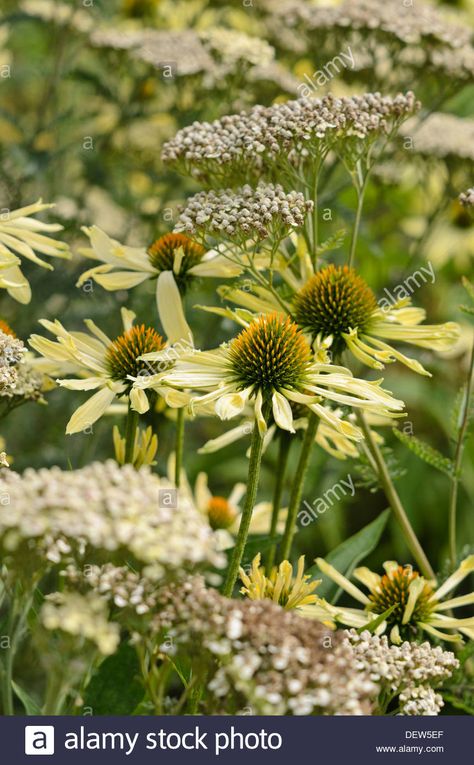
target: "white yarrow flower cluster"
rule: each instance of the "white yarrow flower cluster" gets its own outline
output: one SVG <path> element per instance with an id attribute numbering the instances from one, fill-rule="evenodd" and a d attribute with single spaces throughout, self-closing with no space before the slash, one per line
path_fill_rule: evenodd
<path id="1" fill-rule="evenodd" d="M 320 30 L 326 33 L 330 30 L 350 30 L 362 33 L 380 33 L 384 38 L 388 35 L 405 44 L 430 44 L 434 41 L 455 48 L 465 45 L 470 41 L 470 31 L 466 26 L 451 22 L 441 13 L 427 4 L 417 3 L 416 8 L 409 4 L 404 5 L 397 0 L 346 0 L 335 6 L 315 5 L 297 0 L 293 2 L 282 3 L 281 9 L 271 7 L 279 22 L 294 27 L 300 24 L 311 30 Z"/>
<path id="2" fill-rule="evenodd" d="M 119 625 L 109 621 L 106 602 L 99 596 L 93 593 L 82 595 L 78 593 L 68 593 L 56 592 L 45 597 L 45 601 L 41 609 L 40 617 L 44 627 L 49 630 L 60 631 L 79 638 L 85 639 L 95 644 L 102 655 L 112 655 L 117 648 L 120 640 L 120 630 Z"/>
<path id="3" fill-rule="evenodd" d="M 220 62 L 220 66 L 216 72 L 224 76 L 229 73 L 234 72 L 238 66 L 248 67 L 254 65 L 266 66 L 274 60 L 275 52 L 272 46 L 264 40 L 235 30 L 222 27 L 212 27 L 200 33 L 201 40 L 210 54 Z"/>
<path id="4" fill-rule="evenodd" d="M 21 361 L 26 350 L 22 342 L 11 335 L 0 330 L 0 395 L 12 395 L 18 380 L 18 375 L 16 365 Z"/>
<path id="5" fill-rule="evenodd" d="M 248 184 L 234 192 L 232 190 L 200 192 L 189 199 L 175 226 L 175 232 L 185 232 L 193 235 L 208 234 L 238 241 L 253 240 L 262 240 L 272 235 L 275 240 L 279 240 L 292 229 L 303 226 L 306 214 L 312 210 L 313 203 L 305 200 L 303 194 L 295 191 L 286 194 L 280 185 L 260 183 L 255 190 Z"/>
<path id="6" fill-rule="evenodd" d="M 129 465 L 121 467 L 111 460 L 104 463 L 97 462 L 78 470 L 64 471 L 57 467 L 37 470 L 27 469 L 22 475 L 9 471 L 2 479 L 2 495 L 7 499 L 0 504 L 0 534 L 3 550 L 2 557 L 6 565 L 25 562 L 35 570 L 42 570 L 48 562 L 53 564 L 74 559 L 97 561 L 102 556 L 108 561 L 115 558 L 118 563 L 133 562 L 145 571 L 146 575 L 157 580 L 167 575 L 177 578 L 180 573 L 207 564 L 221 566 L 223 557 L 217 552 L 217 541 L 207 522 L 185 496 L 177 496 L 174 488 L 147 468 L 138 471 Z"/>
<path id="7" fill-rule="evenodd" d="M 181 76 L 191 76 L 214 70 L 215 66 L 213 60 L 195 31 L 190 29 L 180 30 L 162 30 L 147 28 L 142 29 L 98 28 L 91 33 L 90 42 L 95 47 L 129 51 L 132 57 L 164 71 L 169 67 L 168 77 Z"/>
<path id="8" fill-rule="evenodd" d="M 419 124 L 410 120 L 401 129 L 401 135 L 412 140 L 413 150 L 417 153 L 428 156 L 432 156 L 442 159 L 456 158 L 470 163 L 474 162 L 474 119 L 462 118 L 453 114 L 434 112 Z"/>
<path id="9" fill-rule="evenodd" d="M 474 207 L 474 187 L 472 187 L 461 193 L 459 197 L 459 200 L 462 205 L 466 207 Z"/>
<path id="10" fill-rule="evenodd" d="M 345 632 L 348 644 L 352 646 L 356 659 L 356 665 L 360 670 L 368 672 L 371 679 L 380 686 L 380 692 L 397 696 L 401 715 L 437 715 L 443 705 L 442 697 L 433 689 L 442 684 L 459 667 L 459 663 L 452 652 L 445 651 L 440 647 L 433 647 L 427 642 L 420 644 L 406 641 L 397 646 L 391 645 L 386 636 L 378 636 L 365 631 L 360 634 L 355 629 Z"/>
<path id="11" fill-rule="evenodd" d="M 127 608 L 132 609 L 137 615 L 141 616 L 151 611 L 156 607 L 157 599 L 157 583 L 127 566 L 118 566 L 108 563 L 102 566 L 93 564 L 80 568 L 74 564 L 69 564 L 62 573 L 68 586 L 75 587 L 87 586 L 105 600 L 110 602 L 120 609 Z"/>
<path id="12" fill-rule="evenodd" d="M 294 164 L 307 161 L 313 162 L 317 155 L 323 156 L 338 143 L 341 151 L 345 151 L 344 144 L 349 139 L 364 141 L 391 133 L 398 124 L 417 110 L 418 104 L 413 93 L 409 92 L 392 97 L 383 96 L 379 93 L 369 93 L 359 96 L 337 98 L 330 93 L 321 99 L 303 98 L 266 107 L 258 105 L 247 112 L 225 116 L 211 123 L 197 122 L 181 130 L 163 146 L 162 159 L 166 162 L 204 182 L 222 183 L 230 173 L 237 178 L 249 179 L 261 176 L 264 171 L 272 178 L 278 162 L 287 159 Z"/>
<path id="13" fill-rule="evenodd" d="M 206 589 L 201 579 L 193 578 L 179 588 L 165 587 L 161 596 L 154 626 L 157 632 L 167 635 L 161 650 L 174 656 L 194 657 L 200 662 L 205 662 L 211 713 L 234 714 L 250 704 L 254 714 L 273 715 L 289 715 L 332 714 L 358 715 L 371 713 L 370 699 L 375 695 L 377 687 L 365 672 L 355 666 L 352 648 L 341 634 L 328 632 L 322 625 L 305 621 L 294 611 L 287 611 L 267 600 L 234 600 L 222 597 L 215 589 Z"/>

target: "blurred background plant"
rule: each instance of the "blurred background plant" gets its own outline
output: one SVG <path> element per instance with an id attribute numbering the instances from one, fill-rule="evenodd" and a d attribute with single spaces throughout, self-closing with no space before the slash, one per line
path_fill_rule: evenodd
<path id="1" fill-rule="evenodd" d="M 117 302 L 136 311 L 138 322 L 156 314 L 154 287 L 147 281 L 138 290 L 109 293 L 92 281 L 74 286 L 86 263 L 78 251 L 88 244 L 79 227 L 96 224 L 121 241 L 140 246 L 173 229 L 181 202 L 201 186 L 161 164 L 162 143 L 195 120 L 212 120 L 255 104 L 269 105 L 300 96 L 347 95 L 375 88 L 392 95 L 410 86 L 423 106 L 403 130 L 369 180 L 358 248 L 359 270 L 380 298 L 391 295 L 424 265 L 430 264 L 433 276 L 416 282 L 416 303 L 427 310 L 431 322 L 460 321 L 463 333 L 456 349 L 436 358 L 422 352 L 419 359 L 433 372 L 434 384 L 396 364 L 386 372 L 386 385 L 407 403 L 407 417 L 398 425 L 406 443 L 413 436 L 453 459 L 469 365 L 473 321 L 458 309 L 466 301 L 460 277 L 473 275 L 474 217 L 457 197 L 473 183 L 474 153 L 474 87 L 473 0 L 436 6 L 372 0 L 346 0 L 342 3 L 295 0 L 212 1 L 200 0 L 95 0 L 92 4 L 50 0 L 4 0 L 0 28 L 0 208 L 7 211 L 43 198 L 57 206 L 45 219 L 60 222 L 74 258 L 55 266 L 54 275 L 28 264 L 24 268 L 34 296 L 27 308 L 0 294 L 0 316 L 23 341 L 36 330 L 39 318 L 68 317 L 68 327 L 79 329 L 85 316 L 116 336 L 119 332 Z M 14 469 L 54 465 L 78 467 L 113 455 L 111 426 L 122 422 L 113 414 L 94 425 L 94 431 L 66 437 L 64 430 L 74 405 L 66 391 L 47 392 L 48 407 L 29 403 L 11 414 L 1 429 Z M 377 517 L 386 504 L 375 484 L 369 462 L 332 460 L 324 449 L 315 449 L 304 497 L 310 504 L 350 473 L 359 484 L 353 497 L 347 492 L 299 536 L 296 544 L 309 560 L 326 553 Z M 441 569 L 448 555 L 446 510 L 452 489 L 452 478 L 416 456 L 386 430 L 384 448 L 409 516 L 435 566 Z M 186 470 L 191 480 L 202 470 L 209 473 L 212 493 L 225 496 L 246 472 L 245 448 L 238 442 L 217 453 L 198 454 L 199 447 L 224 431 L 216 419 L 201 418 L 188 428 Z M 354 188 L 337 166 L 319 202 L 320 242 L 353 225 L 355 205 Z M 217 302 L 214 279 L 202 279 L 187 297 L 187 309 L 198 347 L 209 348 L 230 337 L 234 329 L 229 321 L 215 322 L 208 337 L 208 317 L 192 306 Z M 458 540 L 474 539 L 474 443 L 465 432 L 464 473 L 458 488 Z M 158 433 L 157 470 L 164 475 L 174 428 L 159 405 L 142 419 Z M 407 549 L 391 520 L 367 560 L 377 570 L 386 558 L 407 558 Z M 261 498 L 270 498 L 278 455 L 272 443 L 263 457 Z M 344 262 L 349 239 L 336 238 L 335 262 Z M 295 468 L 291 454 L 285 497 Z"/>

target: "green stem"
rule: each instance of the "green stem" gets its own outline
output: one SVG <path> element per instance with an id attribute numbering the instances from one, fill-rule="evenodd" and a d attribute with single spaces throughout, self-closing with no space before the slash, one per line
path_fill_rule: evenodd
<path id="1" fill-rule="evenodd" d="M 1 677 L 1 689 L 3 709 L 3 715 L 14 715 L 13 691 L 12 686 L 14 662 L 18 647 L 24 634 L 26 621 L 32 604 L 34 590 L 36 585 L 36 581 L 32 588 L 30 596 L 25 599 L 24 603 L 19 606 L 17 596 L 19 592 L 18 585 L 12 595 L 9 610 L 7 628 L 7 633 L 10 643 L 8 649 L 5 653 L 5 658 L 2 667 L 0 663 Z"/>
<path id="2" fill-rule="evenodd" d="M 316 270 L 317 262 L 318 234 L 318 191 L 319 169 L 316 173 L 313 188 L 313 199 L 312 226 L 312 251 L 311 256 L 314 270 Z"/>
<path id="3" fill-rule="evenodd" d="M 362 213 L 367 179 L 367 175 L 361 187 L 357 189 L 357 206 L 356 213 L 352 235 L 350 253 L 348 263 L 349 268 L 353 267 L 354 263 L 356 250 L 360 227 Z"/>
<path id="4" fill-rule="evenodd" d="M 139 418 L 139 414 L 131 408 L 130 402 L 129 405 L 126 422 L 125 437 L 125 449 L 124 464 L 133 463 L 136 434 Z"/>
<path id="5" fill-rule="evenodd" d="M 408 546 L 422 574 L 429 579 L 435 579 L 435 574 L 415 533 L 391 478 L 384 458 L 374 438 L 363 413 L 359 412 L 358 417 L 364 436 L 377 468 L 378 476 L 390 506 L 400 526 Z"/>
<path id="6" fill-rule="evenodd" d="M 470 402 L 472 393 L 474 362 L 474 341 L 473 343 L 467 380 L 466 385 L 460 424 L 454 459 L 453 475 L 451 481 L 451 486 L 449 506 L 449 544 L 451 564 L 454 570 L 456 564 L 457 556 L 456 533 L 457 500 L 458 492 L 458 488 L 464 449 L 464 442 L 469 421 L 470 407 Z"/>
<path id="7" fill-rule="evenodd" d="M 263 448 L 263 438 L 259 430 L 257 422 L 255 422 L 253 430 L 249 462 L 247 484 L 247 492 L 235 546 L 231 558 L 226 578 L 223 589 L 223 594 L 227 597 L 231 597 L 237 578 L 247 539 L 254 506 L 257 494 L 260 472 L 261 461 Z M 269 409 L 269 405 L 265 404 L 263 410 L 263 416 L 266 422 L 268 417 Z"/>
<path id="8" fill-rule="evenodd" d="M 184 416 L 184 407 L 177 409 L 176 431 L 175 452 L 175 485 L 178 489 L 180 485 L 180 479 L 183 460 L 184 438 L 185 417 Z"/>
<path id="9" fill-rule="evenodd" d="M 273 498 L 272 514 L 269 534 L 270 538 L 274 538 L 277 532 L 278 520 L 281 507 L 281 502 L 290 447 L 291 445 L 291 435 L 286 431 L 282 430 L 279 435 L 279 449 Z M 267 572 L 270 572 L 274 564 L 276 552 L 276 541 L 273 541 L 269 550 L 266 562 Z"/>
<path id="10" fill-rule="evenodd" d="M 60 714 L 65 700 L 70 688 L 69 684 L 66 679 L 63 673 L 59 673 L 55 676 L 49 676 L 45 700 L 42 711 L 44 715 L 51 716 Z"/>
<path id="11" fill-rule="evenodd" d="M 304 483 L 309 464 L 310 455 L 314 443 L 318 422 L 317 415 L 311 412 L 308 418 L 308 422 L 300 454 L 295 480 L 292 486 L 285 529 L 281 547 L 281 560 L 289 559 L 292 543 L 296 528 L 297 515 L 300 506 Z"/>
<path id="12" fill-rule="evenodd" d="M 13 695 L 12 688 L 13 666 L 14 658 L 16 647 L 14 637 L 14 622 L 13 605 L 11 603 L 7 629 L 10 642 L 8 649 L 5 653 L 5 657 L 2 668 L 2 694 L 3 716 L 10 716 L 14 714 Z"/>

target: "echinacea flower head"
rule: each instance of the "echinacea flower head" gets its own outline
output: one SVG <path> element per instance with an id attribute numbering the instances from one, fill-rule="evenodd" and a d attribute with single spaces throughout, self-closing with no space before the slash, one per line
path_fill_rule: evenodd
<path id="1" fill-rule="evenodd" d="M 106 351 L 106 363 L 111 379 L 118 381 L 128 381 L 130 377 L 136 377 L 143 373 L 144 366 L 141 358 L 145 353 L 160 352 L 165 346 L 165 341 L 154 328 L 141 325 L 132 326 L 111 342 Z M 132 383 L 128 382 L 128 388 L 132 387 Z"/>
<path id="2" fill-rule="evenodd" d="M 122 308 L 123 333 L 112 340 L 90 320 L 84 321 L 90 333 L 67 331 L 59 321 L 40 320 L 41 325 L 58 338 L 55 342 L 38 335 L 32 335 L 29 342 L 32 347 L 46 358 L 54 362 L 68 362 L 72 364 L 78 377 L 56 380 L 60 386 L 73 390 L 98 390 L 87 402 L 78 408 L 69 421 L 66 432 L 72 434 L 80 431 L 97 421 L 116 398 L 128 397 L 132 409 L 141 413 L 148 411 L 150 404 L 147 395 L 143 389 L 137 386 L 135 378 L 154 374 L 166 365 L 164 361 L 146 364 L 141 360 L 144 354 L 161 353 L 165 350 L 165 341 L 154 328 L 143 325 L 133 325 L 135 313 Z"/>
<path id="3" fill-rule="evenodd" d="M 25 258 L 46 269 L 53 270 L 53 265 L 39 257 L 37 253 L 47 256 L 61 258 L 70 258 L 69 247 L 64 243 L 54 239 L 48 234 L 60 231 L 63 227 L 58 224 L 48 224 L 30 217 L 55 205 L 50 204 L 43 204 L 41 200 L 36 203 L 13 211 L 3 212 L 0 216 L 0 288 L 5 288 L 10 295 L 19 302 L 25 304 L 29 303 L 31 299 L 31 289 L 28 281 L 20 269 L 21 257 Z"/>
<path id="4" fill-rule="evenodd" d="M 299 379 L 304 372 L 311 358 L 310 347 L 294 322 L 289 319 L 282 320 L 276 313 L 255 322 L 237 336 L 229 345 L 229 360 L 237 383 L 241 388 L 254 387 L 267 391 L 297 385 Z"/>
<path id="5" fill-rule="evenodd" d="M 207 519 L 212 530 L 229 532 L 221 535 L 226 547 L 233 544 L 232 536 L 237 534 L 240 524 L 242 508 L 241 503 L 246 491 L 246 484 L 239 482 L 235 484 L 229 494 L 225 496 L 213 493 L 209 487 L 209 477 L 203 470 L 197 475 L 193 488 L 190 483 L 183 468 L 180 480 L 180 490 Z M 272 503 L 267 501 L 261 501 L 254 506 L 248 534 L 266 534 L 269 528 L 272 511 Z M 287 510 L 281 509 L 279 519 L 278 531 L 283 533 Z M 168 464 L 168 474 L 170 478 L 174 475 L 174 455 L 172 455 Z"/>
<path id="6" fill-rule="evenodd" d="M 295 575 L 290 561 L 284 560 L 278 567 L 274 566 L 267 577 L 264 567 L 260 565 L 261 556 L 259 552 L 253 559 L 251 569 L 248 574 L 241 566 L 240 571 L 240 577 L 244 585 L 239 592 L 252 600 L 271 600 L 288 610 L 305 605 L 315 604 L 318 599 L 314 592 L 321 580 L 308 581 L 310 576 L 304 574 L 304 556 L 300 556 Z"/>
<path id="7" fill-rule="evenodd" d="M 465 559 L 448 579 L 439 586 L 435 582 L 427 580 L 409 565 L 401 566 L 395 561 L 384 562 L 385 574 L 381 576 L 365 567 L 355 568 L 354 577 L 368 588 L 368 595 L 323 559 L 317 558 L 318 568 L 363 606 L 358 609 L 341 607 L 321 602 L 335 622 L 358 628 L 368 625 L 378 617 L 386 613 L 386 617 L 376 629 L 376 634 L 381 634 L 388 630 L 392 642 L 398 644 L 407 639 L 416 637 L 425 632 L 435 638 L 450 642 L 462 642 L 462 635 L 474 639 L 474 617 L 458 618 L 445 613 L 457 608 L 474 604 L 474 592 L 446 600 L 445 596 L 457 587 L 474 569 L 474 554 Z M 311 617 L 311 608 L 305 614 Z"/>
<path id="8" fill-rule="evenodd" d="M 82 254 L 102 264 L 85 271 L 78 280 L 77 286 L 83 286 L 90 278 L 107 290 L 112 291 L 132 288 L 148 280 L 156 280 L 156 298 L 159 317 L 169 341 L 173 343 L 184 340 L 192 340 L 192 334 L 186 320 L 182 303 L 182 296 L 193 280 L 207 277 L 226 278 L 238 276 L 243 269 L 215 250 L 206 251 L 204 247 L 186 234 L 170 233 L 161 236 L 147 246 L 141 247 L 126 246 L 111 238 L 97 226 L 82 229 L 90 241 L 91 247 L 80 250 Z"/>
<path id="9" fill-rule="evenodd" d="M 374 293 L 354 269 L 329 265 L 314 274 L 297 293 L 294 300 L 296 322 L 315 339 L 320 338 L 331 338 L 333 352 L 337 356 L 346 348 L 358 359 L 372 368 L 381 369 L 388 363 L 399 361 L 420 374 L 430 375 L 419 362 L 407 356 L 394 348 L 389 341 L 397 341 L 437 351 L 447 350 L 457 342 L 459 335 L 459 326 L 453 322 L 436 325 L 422 325 L 425 315 L 423 309 L 411 307 L 409 299 L 405 298 L 386 308 L 378 304 Z"/>
<path id="10" fill-rule="evenodd" d="M 14 331 L 7 322 L 1 319 L 0 320 L 0 331 L 4 334 L 9 335 L 15 338 L 16 337 L 16 333 Z"/>
<path id="11" fill-rule="evenodd" d="M 380 382 L 368 382 L 354 378 L 346 368 L 313 361 L 311 350 L 301 331 L 289 317 L 276 313 L 258 316 L 235 339 L 213 351 L 196 352 L 179 358 L 172 369 L 158 378 L 158 384 L 191 391 L 204 391 L 199 395 L 192 396 L 189 405 L 192 411 L 212 404 L 216 415 L 225 420 L 238 416 L 251 403 L 260 433 L 265 435 L 270 411 L 277 427 L 295 433 L 291 403 L 301 404 L 348 437 L 361 439 L 360 429 L 322 405 L 329 400 L 383 414 L 403 410 L 403 402 L 394 399 L 380 387 Z M 149 354 L 144 358 L 152 360 L 157 358 L 157 354 Z"/>
<path id="12" fill-rule="evenodd" d="M 186 235 L 177 233 L 168 233 L 155 240 L 147 249 L 150 262 L 157 272 L 170 271 L 174 273 L 180 291 L 184 292 L 193 276 L 193 269 L 201 263 L 206 252 L 203 246 Z"/>

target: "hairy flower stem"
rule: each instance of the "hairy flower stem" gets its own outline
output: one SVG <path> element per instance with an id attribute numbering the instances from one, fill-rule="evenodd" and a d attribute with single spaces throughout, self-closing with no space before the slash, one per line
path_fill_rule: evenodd
<path id="1" fill-rule="evenodd" d="M 180 479 L 183 459 L 184 439 L 185 418 L 184 415 L 184 407 L 177 409 L 176 431 L 175 452 L 175 485 L 178 489 L 180 485 Z"/>
<path id="2" fill-rule="evenodd" d="M 272 514 L 269 534 L 270 538 L 274 538 L 276 534 L 279 515 L 281 507 L 281 502 L 290 447 L 291 445 L 291 435 L 286 431 L 282 430 L 279 435 L 279 449 L 273 498 Z M 270 572 L 274 564 L 276 552 L 276 541 L 273 541 L 268 553 L 266 564 L 267 572 Z"/>
<path id="3" fill-rule="evenodd" d="M 464 392 L 464 397 L 462 405 L 458 435 L 455 452 L 453 470 L 451 481 L 451 486 L 449 506 L 449 541 L 450 559 L 453 570 L 456 566 L 457 559 L 456 528 L 457 502 L 459 480 L 463 456 L 465 439 L 470 417 L 471 399 L 473 389 L 474 369 L 474 342 L 473 342 L 467 380 Z"/>
<path id="4" fill-rule="evenodd" d="M 408 546 L 422 574 L 428 579 L 435 579 L 435 574 L 423 550 L 402 504 L 391 478 L 384 458 L 374 438 L 363 413 L 358 412 L 358 418 L 368 446 L 374 460 L 376 466 L 379 479 L 391 508 L 400 526 Z"/>
<path id="5" fill-rule="evenodd" d="M 290 559 L 289 558 L 296 527 L 297 516 L 301 500 L 306 474 L 308 469 L 311 452 L 314 443 L 318 422 L 317 415 L 312 412 L 309 414 L 307 427 L 301 450 L 295 478 L 292 486 L 285 529 L 281 545 L 280 560 Z"/>
<path id="6" fill-rule="evenodd" d="M 124 464 L 133 463 L 134 452 L 137 427 L 138 427 L 139 413 L 132 409 L 130 402 L 129 405 L 126 422 L 125 435 L 125 447 Z"/>
<path id="7" fill-rule="evenodd" d="M 229 565 L 226 578 L 223 589 L 223 594 L 227 597 L 231 597 L 237 578 L 247 539 L 254 506 L 257 494 L 260 472 L 261 461 L 263 448 L 263 438 L 259 430 L 257 423 L 255 422 L 253 430 L 249 462 L 246 497 L 236 541 Z M 267 402 L 263 408 L 263 418 L 267 421 L 269 410 L 269 406 Z"/>

